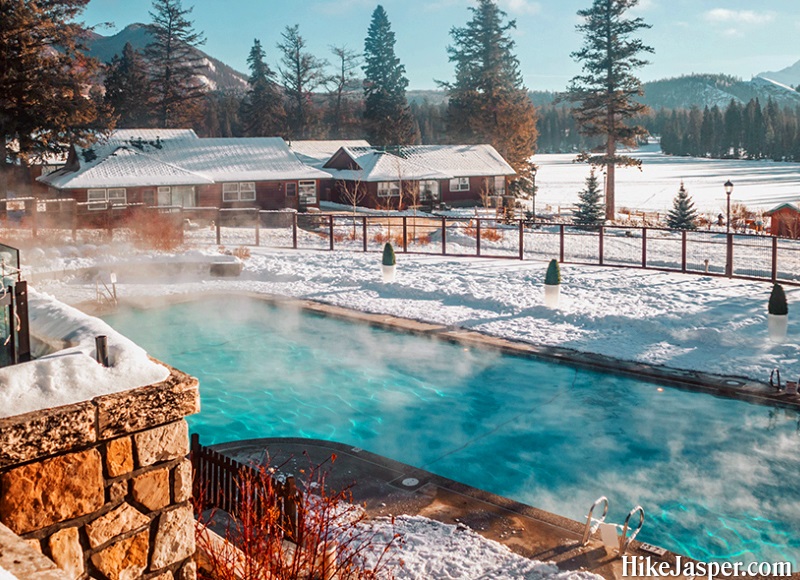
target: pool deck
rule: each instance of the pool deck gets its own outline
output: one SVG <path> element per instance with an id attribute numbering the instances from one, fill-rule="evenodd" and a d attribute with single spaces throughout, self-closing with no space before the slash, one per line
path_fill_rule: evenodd
<path id="1" fill-rule="evenodd" d="M 610 580 L 640 576 L 624 576 L 622 559 L 604 547 L 596 533 L 585 547 L 580 545 L 584 524 L 444 478 L 420 469 L 353 447 L 334 442 L 294 438 L 270 438 L 234 442 L 211 446 L 217 451 L 242 463 L 268 463 L 272 466 L 280 466 L 283 473 L 297 473 L 302 469 L 308 470 L 329 460 L 332 454 L 336 455 L 335 463 L 329 469 L 326 481 L 330 489 L 339 490 L 351 486 L 354 502 L 365 505 L 369 516 L 421 515 L 447 524 L 466 526 L 483 536 L 503 544 L 516 553 L 536 560 L 553 562 L 563 571 L 590 571 Z M 650 557 L 655 561 L 675 562 L 675 555 L 668 552 L 661 558 L 641 549 L 638 541 L 632 541 L 628 555 Z M 410 477 L 418 481 L 408 487 L 402 483 Z"/>

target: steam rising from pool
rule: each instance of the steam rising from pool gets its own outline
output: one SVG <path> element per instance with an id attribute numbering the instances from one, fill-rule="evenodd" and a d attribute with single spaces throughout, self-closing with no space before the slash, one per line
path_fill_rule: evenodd
<path id="1" fill-rule="evenodd" d="M 704 560 L 800 562 L 800 539 L 794 531 L 800 526 L 800 507 L 795 490 L 799 466 L 800 420 L 798 413 L 667 388 L 620 377 L 468 348 L 431 339 L 393 333 L 268 305 L 261 301 L 235 298 L 189 303 L 156 310 L 120 312 L 107 321 L 159 358 L 201 378 L 202 414 L 188 419 L 207 444 L 257 437 L 309 437 L 335 440 L 378 453 L 581 521 L 595 497 L 606 494 L 611 502 L 610 521 L 620 522 L 631 507 L 641 503 L 648 515 L 640 539 Z"/>

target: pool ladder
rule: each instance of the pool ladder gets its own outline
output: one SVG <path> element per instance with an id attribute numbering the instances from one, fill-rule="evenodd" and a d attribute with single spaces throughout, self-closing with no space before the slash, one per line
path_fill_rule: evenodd
<path id="1" fill-rule="evenodd" d="M 642 528 L 644 523 L 645 516 L 643 508 L 637 504 L 627 515 L 623 526 L 621 535 L 617 535 L 619 556 L 623 556 L 627 551 L 630 544 L 636 537 Z M 609 505 L 608 499 L 603 495 L 592 504 L 588 513 L 585 527 L 580 546 L 585 546 L 588 542 L 591 535 L 593 533 L 604 524 L 608 513 Z M 639 522 L 637 527 L 629 537 L 628 534 L 630 520 L 635 514 L 639 514 Z M 603 513 L 593 526 L 592 524 L 593 520 L 592 516 L 594 509 L 602 503 L 604 504 Z M 614 532 L 616 535 L 616 525 L 612 524 L 606 524 L 615 528 Z M 604 543 L 608 545 L 605 538 Z"/>

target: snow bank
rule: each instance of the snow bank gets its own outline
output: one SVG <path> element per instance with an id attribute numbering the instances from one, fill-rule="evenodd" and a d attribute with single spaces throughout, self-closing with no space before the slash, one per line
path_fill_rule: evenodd
<path id="1" fill-rule="evenodd" d="M 169 372 L 165 367 L 150 360 L 145 351 L 101 321 L 62 303 L 54 297 L 29 289 L 29 311 L 33 356 L 37 358 L 33 361 L 0 369 L 0 417 L 7 417 L 41 409 L 85 401 L 100 395 L 123 391 L 161 381 L 167 378 Z M 95 361 L 95 336 L 107 335 L 110 365 L 107 369 Z"/>
<path id="2" fill-rule="evenodd" d="M 17 580 L 17 577 L 12 574 L 6 570 L 4 568 L 0 567 L 0 580 Z"/>
<path id="3" fill-rule="evenodd" d="M 420 516 L 398 516 L 393 527 L 388 519 L 379 519 L 369 523 L 377 534 L 378 544 L 389 541 L 394 533 L 399 533 L 403 543 L 392 555 L 390 561 L 395 564 L 402 560 L 403 564 L 393 570 L 398 580 L 425 578 L 434 578 L 442 580 L 454 578 L 474 578 L 516 580 L 594 580 L 602 577 L 588 572 L 561 572 L 554 564 L 528 559 L 511 552 L 506 546 L 485 538 L 466 527 L 445 524 Z"/>

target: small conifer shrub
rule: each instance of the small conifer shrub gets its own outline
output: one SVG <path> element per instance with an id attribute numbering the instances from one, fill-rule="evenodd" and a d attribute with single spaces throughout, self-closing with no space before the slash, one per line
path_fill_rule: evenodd
<path id="1" fill-rule="evenodd" d="M 784 290 L 780 284 L 775 283 L 770 296 L 768 306 L 768 313 L 772 315 L 788 315 L 788 308 L 787 301 Z"/>
<path id="2" fill-rule="evenodd" d="M 549 264 L 547 270 L 545 278 L 545 285 L 558 285 L 561 283 L 560 268 L 557 259 L 552 259 Z"/>
<path id="3" fill-rule="evenodd" d="M 383 253 L 382 264 L 385 266 L 391 266 L 396 265 L 396 259 L 393 247 L 391 243 L 387 242 L 384 247 Z"/>

